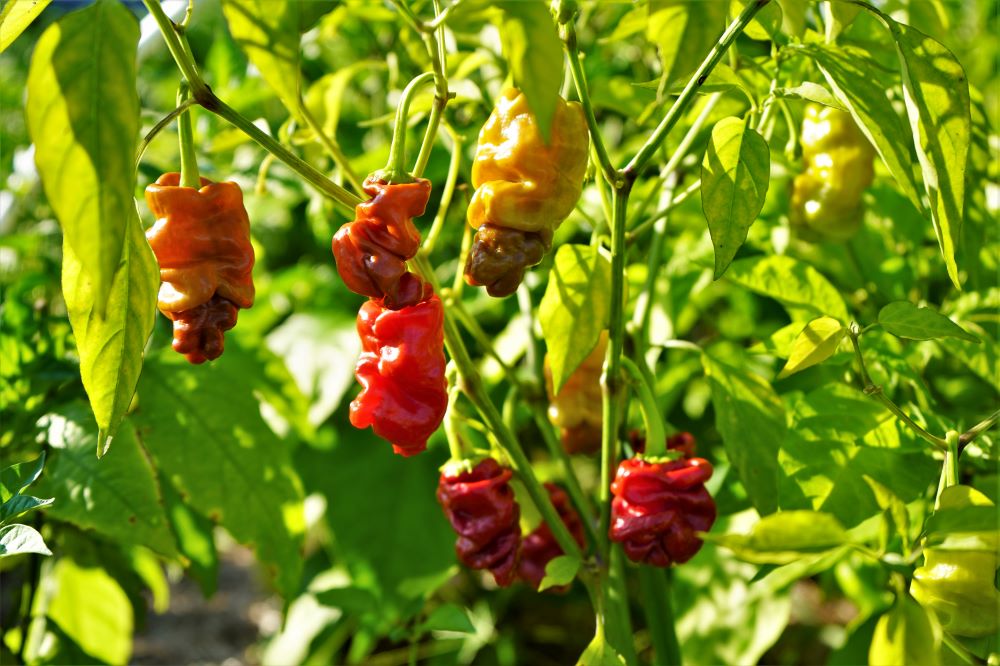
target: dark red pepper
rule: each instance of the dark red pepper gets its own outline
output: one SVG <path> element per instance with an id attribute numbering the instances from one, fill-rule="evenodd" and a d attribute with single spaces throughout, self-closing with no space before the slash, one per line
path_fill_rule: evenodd
<path id="1" fill-rule="evenodd" d="M 696 439 L 690 432 L 680 432 L 668 437 L 666 441 L 666 448 L 669 450 L 676 450 L 682 453 L 682 458 L 693 458 L 696 454 Z M 645 450 L 645 438 L 639 430 L 632 430 L 629 434 L 629 438 L 630 444 L 634 452 L 642 454 Z"/>
<path id="2" fill-rule="evenodd" d="M 356 206 L 356 219 L 343 225 L 333 238 L 332 247 L 338 271 L 348 288 L 358 294 L 382 300 L 387 308 L 394 310 L 417 304 L 423 297 L 424 287 L 420 278 L 406 269 L 406 261 L 415 257 L 420 245 L 420 236 L 411 219 L 423 214 L 431 191 L 430 180 L 418 179 L 410 183 L 388 184 L 371 175 L 363 182 L 364 191 L 373 198 Z"/>
<path id="3" fill-rule="evenodd" d="M 427 440 L 440 425 L 447 407 L 447 387 L 443 346 L 443 328 L 444 314 L 440 300 L 427 287 L 428 298 L 414 305 L 397 310 L 390 309 L 378 301 L 368 300 L 358 313 L 357 327 L 362 343 L 362 352 L 356 365 L 356 377 L 364 388 L 350 406 L 350 421 L 356 428 L 372 426 L 375 434 L 392 443 L 395 452 L 404 456 L 416 455 L 425 449 Z"/>
<path id="4" fill-rule="evenodd" d="M 487 457 L 470 470 L 451 474 L 446 467 L 439 480 L 437 498 L 458 537 L 455 548 L 459 561 L 470 568 L 490 570 L 498 586 L 508 586 L 516 579 L 521 533 L 519 524 L 520 510 L 509 482 L 513 473 L 493 459 Z"/>
<path id="5" fill-rule="evenodd" d="M 518 573 L 519 577 L 537 590 L 544 576 L 547 564 L 553 559 L 564 554 L 547 523 L 544 521 L 523 539 Z M 559 516 L 578 545 L 583 549 L 585 542 L 582 522 L 579 515 L 573 507 L 565 491 L 554 483 L 546 483 L 545 487 Z M 568 590 L 568 586 L 548 588 L 554 592 L 563 592 Z"/>
<path id="6" fill-rule="evenodd" d="M 688 561 L 697 553 L 703 543 L 695 533 L 708 531 L 716 519 L 716 506 L 704 484 L 711 476 L 712 468 L 709 462 L 701 458 L 695 458 L 651 463 L 637 457 L 620 462 L 611 490 L 613 495 L 609 536 L 611 540 L 622 544 L 626 555 L 633 561 L 661 567 Z"/>

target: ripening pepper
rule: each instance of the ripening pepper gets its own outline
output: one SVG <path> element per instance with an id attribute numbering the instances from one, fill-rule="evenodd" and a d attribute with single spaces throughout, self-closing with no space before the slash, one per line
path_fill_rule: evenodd
<path id="1" fill-rule="evenodd" d="M 428 284 L 425 299 L 417 304 L 394 310 L 375 300 L 369 300 L 360 309 L 357 320 L 357 329 L 362 342 L 362 351 L 356 366 L 356 377 L 363 389 L 350 405 L 350 421 L 357 429 L 372 426 L 375 434 L 391 443 L 395 452 L 404 456 L 412 456 L 425 450 L 427 440 L 440 425 L 447 407 L 446 363 L 443 348 L 443 329 L 444 315 L 440 299 L 431 292 Z"/>
<path id="2" fill-rule="evenodd" d="M 179 186 L 180 173 L 167 173 L 146 188 L 145 195 L 148 205 L 157 219 L 146 235 L 160 267 L 161 284 L 158 296 L 159 310 L 174 322 L 173 348 L 194 364 L 216 359 L 224 352 L 223 332 L 235 326 L 238 309 L 252 307 L 255 295 L 252 273 L 255 258 L 250 239 L 250 226 L 239 186 L 232 182 L 214 183 L 202 177 L 200 189 Z"/>
<path id="3" fill-rule="evenodd" d="M 848 113 L 835 108 L 811 104 L 806 107 L 801 136 L 805 171 L 794 179 L 790 208 L 790 221 L 793 228 L 803 239 L 813 241 L 822 239 L 840 241 L 849 239 L 859 228 L 863 215 L 862 194 L 873 181 L 875 152 L 868 140 Z"/>
<path id="4" fill-rule="evenodd" d="M 547 523 L 543 520 L 533 531 L 523 538 L 518 573 L 519 578 L 537 589 L 544 577 L 547 564 L 553 559 L 564 554 Z M 585 540 L 581 518 L 572 505 L 565 491 L 554 483 L 545 483 L 545 487 L 558 514 L 569 532 L 580 547 L 584 548 Z M 554 592 L 562 592 L 568 590 L 568 586 L 548 588 Z"/>
<path id="5" fill-rule="evenodd" d="M 477 231 L 465 266 L 465 279 L 472 286 L 485 286 L 491 296 L 505 296 L 514 292 L 522 280 L 525 269 L 538 264 L 551 246 L 554 231 L 571 212 L 580 196 L 588 159 L 589 137 L 582 106 L 559 98 L 552 120 L 550 142 L 545 144 L 525 95 L 513 88 L 503 91 L 491 115 L 481 130 L 472 171 L 472 184 L 476 189 L 467 212 L 467 223 Z"/>
<path id="6" fill-rule="evenodd" d="M 547 357 L 545 365 L 546 386 L 550 402 L 548 413 L 550 422 L 560 429 L 562 447 L 569 453 L 592 453 L 600 449 L 602 433 L 602 392 L 600 381 L 608 340 L 608 332 L 603 331 L 595 348 L 566 380 L 557 395 L 553 395 L 553 383 Z"/>
<path id="7" fill-rule="evenodd" d="M 521 537 L 519 521 L 520 509 L 509 483 L 513 473 L 491 458 L 485 458 L 470 469 L 459 466 L 446 466 L 439 479 L 437 498 L 458 537 L 455 548 L 459 561 L 470 568 L 490 570 L 498 586 L 509 586 L 517 576 Z"/>
<path id="8" fill-rule="evenodd" d="M 609 536 L 611 540 L 622 544 L 625 554 L 633 561 L 661 567 L 687 562 L 701 549 L 702 541 L 696 534 L 710 529 L 716 518 L 716 506 L 704 484 L 712 475 L 712 466 L 702 457 L 661 462 L 650 462 L 637 457 L 622 461 L 610 489 L 613 495 Z"/>
<path id="9" fill-rule="evenodd" d="M 924 548 L 924 564 L 915 570 L 911 588 L 911 595 L 924 606 L 934 611 L 943 629 L 954 635 L 968 637 L 982 637 L 994 635 L 1000 628 L 1000 595 L 995 582 L 1000 560 L 1000 532 L 995 530 L 985 534 L 980 534 L 975 542 L 977 549 L 968 548 L 969 541 L 959 538 L 956 543 L 946 542 L 938 546 Z M 958 509 L 969 506 L 993 506 L 992 502 L 983 494 L 968 486 L 955 485 L 945 490 L 941 495 L 939 510 Z"/>
<path id="10" fill-rule="evenodd" d="M 332 247 L 338 271 L 345 284 L 354 292 L 375 299 L 381 299 L 386 307 L 394 310 L 417 304 L 422 299 L 424 288 L 421 278 L 406 269 L 406 261 L 414 257 L 420 247 L 420 236 L 411 219 L 423 214 L 431 191 L 430 180 L 420 179 L 407 183 L 385 183 L 372 174 L 364 181 L 363 189 L 372 198 L 356 206 L 355 220 L 343 225 L 333 238 Z"/>

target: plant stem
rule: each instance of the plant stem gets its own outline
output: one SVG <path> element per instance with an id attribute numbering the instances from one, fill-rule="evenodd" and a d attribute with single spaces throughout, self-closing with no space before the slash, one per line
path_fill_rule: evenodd
<path id="1" fill-rule="evenodd" d="M 655 230 L 655 226 L 657 222 L 666 217 L 676 208 L 683 203 L 696 192 L 700 190 L 702 180 L 698 179 L 692 183 L 680 193 L 674 196 L 669 204 L 659 211 L 626 233 L 626 244 L 630 246 L 640 238 L 647 231 L 651 228 Z"/>
<path id="2" fill-rule="evenodd" d="M 647 272 L 644 287 L 637 300 L 636 308 L 633 317 L 633 322 L 637 322 L 638 330 L 635 338 L 637 342 L 637 357 L 644 355 L 649 342 L 649 332 L 651 320 L 652 304 L 655 294 L 656 280 L 661 266 L 663 245 L 665 239 L 668 221 L 668 217 L 664 216 L 655 223 L 647 261 Z M 677 184 L 676 173 L 668 172 L 667 180 L 663 189 L 663 200 L 668 207 L 673 204 L 673 194 Z"/>
<path id="3" fill-rule="evenodd" d="M 917 434 L 936 447 L 943 450 L 948 450 L 948 445 L 945 440 L 932 434 L 914 422 L 907 414 L 882 392 L 881 387 L 874 385 L 869 375 L 859 343 L 858 338 L 860 334 L 857 324 L 852 323 L 848 328 L 848 334 L 850 338 L 859 364 L 864 393 L 872 397 L 879 402 Z"/>
<path id="4" fill-rule="evenodd" d="M 453 96 L 448 89 L 448 82 L 445 69 L 445 54 L 443 46 L 444 34 L 443 24 L 436 30 L 429 30 L 425 29 L 420 33 L 431 60 L 435 83 L 435 96 L 423 141 L 415 164 L 413 173 L 417 177 L 421 177 L 428 163 L 438 129 L 439 123 L 449 99 Z M 437 15 L 442 15 L 440 0 L 433 0 L 433 7 Z M 458 141 L 452 143 L 457 147 Z"/>
<path id="5" fill-rule="evenodd" d="M 168 49 L 182 73 L 189 83 L 192 95 L 197 102 L 202 103 L 202 99 L 213 95 L 202 79 L 193 60 L 187 54 L 183 48 L 177 25 L 166 15 L 161 6 L 159 0 L 142 0 L 157 24 L 165 40 Z"/>
<path id="6" fill-rule="evenodd" d="M 667 454 L 665 442 L 666 438 L 664 424 L 651 387 L 648 383 L 645 375 L 631 359 L 623 356 L 621 360 L 622 366 L 630 375 L 640 401 L 646 432 L 646 456 L 652 458 L 663 457 Z"/>
<path id="7" fill-rule="evenodd" d="M 981 434 L 995 425 L 1000 417 L 1000 411 L 997 411 L 979 423 L 970 428 L 959 436 L 959 450 L 961 451 L 968 444 L 975 440 Z"/>
<path id="8" fill-rule="evenodd" d="M 600 168 L 605 179 L 610 185 L 615 186 L 621 181 L 620 175 L 614 167 L 600 133 L 593 107 L 590 98 L 588 87 L 577 44 L 577 38 L 574 23 L 571 21 L 561 26 L 561 35 L 568 57 L 570 70 L 579 99 L 582 106 L 593 144 L 597 163 Z"/>
<path id="9" fill-rule="evenodd" d="M 660 568 L 641 565 L 638 569 L 640 586 L 643 596 L 643 606 L 655 656 L 654 663 L 666 666 L 680 666 L 681 658 L 679 645 L 675 630 L 668 578 L 669 572 Z"/>
<path id="10" fill-rule="evenodd" d="M 437 212 L 423 245 L 423 250 L 429 254 L 433 251 L 446 219 L 454 194 L 460 169 L 462 148 L 461 139 L 457 132 L 446 123 L 444 127 L 451 140 L 451 156 L 447 175 Z M 415 167 L 414 175 L 419 178 L 423 171 Z"/>
<path id="11" fill-rule="evenodd" d="M 403 90 L 396 112 L 391 146 L 387 166 L 376 176 L 388 183 L 401 183 L 412 182 L 412 178 L 407 173 L 405 163 L 405 150 L 408 114 L 410 105 L 416 91 L 421 85 L 434 77 L 433 72 L 426 72 L 414 78 Z"/>
<path id="12" fill-rule="evenodd" d="M 145 135 L 136 152 L 135 162 L 138 164 L 152 140 L 181 114 L 192 106 L 198 103 L 192 98 L 188 97 L 187 99 L 154 125 L 152 129 Z"/>
<path id="13" fill-rule="evenodd" d="M 178 135 L 180 155 L 180 187 L 199 189 L 201 185 L 193 134 L 192 119 L 193 111 L 187 110 L 180 114 L 178 121 Z M 178 106 L 182 105 L 190 99 L 190 89 L 187 82 L 182 82 L 178 88 L 177 99 Z"/>
<path id="14" fill-rule="evenodd" d="M 653 155 L 682 114 L 701 86 L 732 44 L 754 17 L 771 0 L 757 0 L 747 5 L 735 20 L 728 27 L 689 81 L 652 134 L 640 150 L 624 169 L 625 172 L 638 172 Z"/>
<path id="15" fill-rule="evenodd" d="M 357 192 L 363 192 L 363 185 L 361 180 L 351 167 L 348 159 L 334 139 L 327 135 L 300 96 L 299 101 L 299 110 L 301 115 L 345 178 Z"/>

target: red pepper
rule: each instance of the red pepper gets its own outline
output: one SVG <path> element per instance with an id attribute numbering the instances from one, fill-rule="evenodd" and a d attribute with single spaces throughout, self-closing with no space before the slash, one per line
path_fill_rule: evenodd
<path id="1" fill-rule="evenodd" d="M 149 207 L 157 219 L 146 235 L 160 267 L 161 285 L 158 296 L 158 308 L 174 322 L 173 348 L 195 364 L 220 357 L 223 351 L 223 332 L 236 325 L 237 309 L 252 307 L 255 293 L 252 277 L 254 254 L 250 239 L 250 226 L 239 185 L 231 182 L 214 183 L 202 177 L 200 189 L 179 186 L 180 173 L 166 173 L 147 188 L 145 194 Z"/>
<path id="2" fill-rule="evenodd" d="M 510 470 L 501 466 L 496 460 L 487 457 L 470 470 L 451 474 L 447 469 L 440 475 L 437 498 L 458 537 L 455 547 L 459 561 L 470 568 L 490 570 L 498 586 L 506 587 L 516 579 L 521 532 L 519 524 L 520 510 L 509 484 L 512 474 Z"/>
<path id="3" fill-rule="evenodd" d="M 666 448 L 669 450 L 676 450 L 681 452 L 683 458 L 693 458 L 696 454 L 696 439 L 690 432 L 680 432 L 668 437 L 666 441 Z M 639 430 L 634 430 L 629 433 L 630 446 L 637 453 L 643 453 L 645 450 L 645 438 Z"/>
<path id="4" fill-rule="evenodd" d="M 372 426 L 375 434 L 392 443 L 395 452 L 404 456 L 416 455 L 425 449 L 427 440 L 440 425 L 447 407 L 447 387 L 443 346 L 443 310 L 439 298 L 428 289 L 429 297 L 415 305 L 393 311 L 379 301 L 369 300 L 362 306 L 357 319 L 357 329 L 362 341 L 362 352 L 356 367 L 356 377 L 364 388 L 350 406 L 350 421 L 356 428 Z"/>
<path id="5" fill-rule="evenodd" d="M 421 279 L 406 269 L 406 261 L 416 256 L 420 243 L 420 236 L 411 219 L 423 214 L 431 191 L 431 182 L 425 178 L 402 184 L 390 184 L 376 179 L 373 174 L 364 181 L 364 191 L 373 198 L 356 206 L 356 219 L 343 225 L 333 238 L 332 247 L 339 274 L 350 290 L 373 299 L 382 299 L 386 307 L 394 310 L 417 304 L 423 297 L 424 289 Z"/>
<path id="6" fill-rule="evenodd" d="M 709 531 L 716 518 L 715 502 L 703 485 L 712 475 L 712 465 L 702 458 L 695 458 L 653 463 L 637 458 L 621 461 L 611 488 L 612 495 L 610 539 L 622 544 L 626 555 L 633 561 L 661 567 L 688 561 L 697 553 L 703 543 L 695 533 Z"/>
<path id="7" fill-rule="evenodd" d="M 543 521 L 529 534 L 523 538 L 518 573 L 519 577 L 537 590 L 544 576 L 547 564 L 553 559 L 564 554 L 547 523 Z M 578 545 L 583 549 L 585 540 L 581 518 L 572 506 L 565 490 L 554 484 L 546 482 L 545 487 L 559 516 Z M 549 588 L 554 592 L 563 592 L 568 590 L 568 586 Z"/>

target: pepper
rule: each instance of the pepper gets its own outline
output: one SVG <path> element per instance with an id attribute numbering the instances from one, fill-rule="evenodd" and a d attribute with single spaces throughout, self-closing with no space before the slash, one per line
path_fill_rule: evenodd
<path id="1" fill-rule="evenodd" d="M 179 186 L 180 173 L 167 173 L 146 188 L 145 198 L 157 221 L 145 234 L 160 266 L 161 285 L 158 296 L 159 310 L 174 322 L 173 348 L 195 364 L 218 358 L 224 351 L 224 333 L 236 324 L 238 309 L 252 307 L 255 295 L 252 273 L 255 258 L 250 239 L 249 221 L 239 186 L 232 182 L 215 183 L 202 177 L 200 189 Z"/>
<path id="2" fill-rule="evenodd" d="M 523 538 L 518 573 L 519 578 L 537 589 L 544 577 L 547 564 L 553 559 L 564 554 L 547 523 L 543 521 L 533 531 Z M 581 518 L 571 504 L 566 492 L 556 484 L 546 482 L 544 486 L 560 518 L 571 535 L 580 547 L 584 548 L 585 540 Z M 554 592 L 563 592 L 568 590 L 568 586 L 548 588 Z"/>
<path id="3" fill-rule="evenodd" d="M 461 465 L 446 466 L 440 475 L 437 496 L 447 518 L 458 536 L 455 547 L 459 561 L 470 568 L 490 570 L 498 586 L 509 586 L 516 578 L 521 535 L 519 523 L 520 509 L 509 483 L 513 473 L 491 458 L 485 458 L 470 469 Z"/>
<path id="4" fill-rule="evenodd" d="M 595 348 L 565 381 L 558 394 L 553 395 L 553 385 L 551 372 L 547 357 L 545 364 L 546 386 L 550 402 L 548 413 L 550 422 L 560 429 L 562 447 L 569 453 L 592 453 L 600 449 L 601 443 L 602 414 L 601 410 L 602 392 L 600 381 L 608 340 L 608 331 L 603 331 Z"/>
<path id="5" fill-rule="evenodd" d="M 552 120 L 550 141 L 545 143 L 525 95 L 512 87 L 502 93 L 491 115 L 481 130 L 472 171 L 472 184 L 476 189 L 467 212 L 467 223 L 477 230 L 465 267 L 465 279 L 471 286 L 485 286 L 491 296 L 505 296 L 514 292 L 522 280 L 526 268 L 538 264 L 550 248 L 554 231 L 571 212 L 580 196 L 588 158 L 589 137 L 582 107 L 577 103 L 558 99 Z"/>
<path id="6" fill-rule="evenodd" d="M 419 179 L 406 183 L 386 183 L 373 174 L 364 181 L 363 189 L 372 198 L 356 206 L 355 219 L 341 227 L 333 238 L 332 247 L 338 271 L 345 284 L 354 292 L 375 299 L 382 299 L 386 307 L 394 310 L 417 304 L 423 296 L 424 286 L 420 278 L 406 269 L 406 261 L 415 257 L 420 245 L 420 236 L 411 219 L 423 214 L 431 191 L 430 180 Z"/>
<path id="7" fill-rule="evenodd" d="M 716 506 L 704 484 L 712 475 L 711 463 L 701 458 L 684 459 L 654 463 L 637 457 L 621 461 L 611 488 L 613 496 L 611 511 L 610 539 L 623 545 L 624 552 L 633 561 L 661 567 L 690 560 L 701 549 L 702 541 L 696 534 L 710 529 L 716 518 Z"/>
<path id="8" fill-rule="evenodd" d="M 811 104 L 806 107 L 801 136 L 805 171 L 794 179 L 790 208 L 790 224 L 803 239 L 811 241 L 823 239 L 837 241 L 847 240 L 855 234 L 861 223 L 863 215 L 862 194 L 873 181 L 875 152 L 868 140 L 848 113 L 835 108 Z"/>
<path id="9" fill-rule="evenodd" d="M 355 427 L 362 428 L 372 426 L 375 434 L 390 442 L 395 452 L 404 456 L 411 456 L 425 450 L 427 440 L 440 425 L 447 407 L 447 386 L 443 345 L 443 328 L 444 314 L 440 300 L 426 285 L 425 299 L 415 305 L 393 310 L 379 301 L 369 300 L 360 309 L 357 320 L 357 329 L 362 342 L 362 352 L 356 365 L 356 377 L 363 389 L 350 405 L 350 420 Z"/>
<path id="10" fill-rule="evenodd" d="M 683 458 L 693 458 L 696 454 L 696 439 L 690 432 L 680 432 L 667 437 L 666 442 L 666 448 L 669 450 L 675 450 L 680 452 Z M 629 434 L 630 445 L 635 453 L 643 453 L 645 450 L 645 438 L 639 430 L 632 430 Z"/>
<path id="11" fill-rule="evenodd" d="M 976 550 L 966 547 L 969 542 L 956 535 L 956 542 L 950 543 L 952 536 L 939 546 L 924 548 L 924 564 L 915 570 L 910 593 L 918 601 L 936 614 L 942 628 L 954 635 L 968 637 L 981 637 L 994 635 L 1000 627 L 1000 594 L 995 583 L 997 570 L 1000 565 L 1000 532 L 995 531 L 978 535 Z M 993 506 L 992 502 L 983 494 L 968 486 L 955 485 L 948 488 L 941 495 L 938 510 L 958 509 L 970 506 Z"/>

